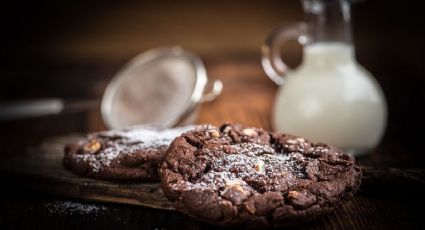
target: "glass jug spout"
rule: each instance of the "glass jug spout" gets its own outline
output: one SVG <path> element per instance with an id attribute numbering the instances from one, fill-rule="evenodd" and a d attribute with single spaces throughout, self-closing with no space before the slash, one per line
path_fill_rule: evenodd
<path id="1" fill-rule="evenodd" d="M 352 40 L 350 23 L 351 19 L 350 12 L 350 3 L 346 0 L 301 0 L 305 15 L 305 21 L 307 24 L 307 36 L 309 37 L 308 44 L 311 44 L 317 42 L 339 42 L 351 44 Z"/>

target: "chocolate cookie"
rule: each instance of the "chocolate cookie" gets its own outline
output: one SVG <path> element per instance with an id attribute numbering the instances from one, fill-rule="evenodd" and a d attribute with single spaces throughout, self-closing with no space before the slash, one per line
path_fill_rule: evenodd
<path id="1" fill-rule="evenodd" d="M 224 125 L 219 129 L 213 126 L 206 126 L 200 129 L 190 131 L 175 139 L 171 144 L 160 170 L 163 191 L 167 198 L 172 201 L 176 209 L 181 212 L 207 222 L 227 226 L 272 227 L 292 225 L 308 221 L 328 213 L 346 201 L 350 199 L 359 187 L 361 179 L 361 170 L 355 163 L 352 157 L 328 145 L 312 143 L 302 138 L 284 134 L 268 132 L 257 128 L 248 128 L 238 124 Z"/>
<path id="2" fill-rule="evenodd" d="M 64 165 L 69 169 L 79 175 L 84 176 L 101 179 L 108 179 L 131 180 L 152 181 L 159 180 L 157 170 L 160 163 L 164 157 L 167 149 L 172 140 L 184 132 L 195 127 L 192 126 L 178 128 L 161 130 L 150 127 L 140 127 L 118 131 L 107 131 L 90 134 L 84 139 L 75 144 L 67 145 L 65 149 Z"/>

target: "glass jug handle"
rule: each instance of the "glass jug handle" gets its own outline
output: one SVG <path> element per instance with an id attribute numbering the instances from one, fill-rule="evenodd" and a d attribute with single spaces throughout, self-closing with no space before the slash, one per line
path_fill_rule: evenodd
<path id="1" fill-rule="evenodd" d="M 290 40 L 294 40 L 302 45 L 306 44 L 308 39 L 306 35 L 307 25 L 304 23 L 295 23 L 279 26 L 272 31 L 270 35 L 266 38 L 265 42 L 261 48 L 262 52 L 262 65 L 265 72 L 268 77 L 274 82 L 278 85 L 284 84 L 284 78 L 287 73 L 291 69 L 283 62 L 281 55 L 281 50 L 282 44 Z"/>

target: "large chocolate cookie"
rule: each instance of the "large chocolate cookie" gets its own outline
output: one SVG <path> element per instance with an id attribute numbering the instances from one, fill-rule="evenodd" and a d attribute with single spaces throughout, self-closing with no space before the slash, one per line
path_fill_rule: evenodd
<path id="1" fill-rule="evenodd" d="M 157 170 L 160 163 L 164 157 L 167 149 L 172 140 L 184 132 L 195 127 L 192 126 L 178 128 L 161 130 L 150 127 L 139 127 L 131 129 L 118 131 L 107 131 L 90 134 L 84 139 L 75 144 L 67 145 L 65 149 L 64 165 L 69 169 L 79 175 L 84 176 L 101 179 L 108 179 L 131 180 L 150 181 L 159 180 Z"/>
<path id="2" fill-rule="evenodd" d="M 188 132 L 177 138 L 172 142 L 160 170 L 163 191 L 167 198 L 172 201 L 176 209 L 186 214 L 207 222 L 228 226 L 243 225 L 253 227 L 283 226 L 292 225 L 310 220 L 329 212 L 351 198 L 360 185 L 361 171 L 352 157 L 324 144 L 316 144 L 299 137 L 277 133 L 272 133 L 256 128 L 247 128 L 241 125 L 224 125 L 219 129 L 213 126 L 207 126 L 203 128 Z"/>

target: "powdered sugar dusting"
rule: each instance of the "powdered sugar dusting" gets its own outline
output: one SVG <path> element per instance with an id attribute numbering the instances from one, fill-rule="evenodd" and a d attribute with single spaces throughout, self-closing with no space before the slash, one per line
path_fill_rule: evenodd
<path id="1" fill-rule="evenodd" d="M 296 180 L 305 178 L 304 167 L 300 162 L 304 160 L 304 156 L 298 152 L 286 153 L 277 153 L 275 149 L 269 145 L 265 145 L 256 143 L 238 143 L 240 144 L 231 145 L 232 151 L 219 157 L 212 157 L 211 164 L 208 171 L 195 181 L 180 182 L 176 187 L 183 188 L 181 183 L 185 183 L 185 189 L 189 190 L 196 189 L 212 189 L 216 190 L 224 187 L 229 183 L 237 181 L 239 185 L 246 188 L 258 190 L 258 188 L 268 190 L 278 190 L 284 186 L 291 186 Z M 218 151 L 216 150 L 204 150 L 202 151 Z M 209 153 L 210 156 L 214 156 L 214 153 Z"/>
<path id="2" fill-rule="evenodd" d="M 94 204 L 89 204 L 77 202 L 69 201 L 52 201 L 54 202 L 45 203 L 44 205 L 47 210 L 49 214 L 70 215 L 80 215 L 95 214 L 104 212 L 107 208 L 102 205 Z"/>
<path id="3" fill-rule="evenodd" d="M 115 130 L 96 133 L 89 135 L 88 139 L 99 139 L 102 143 L 101 150 L 96 154 L 79 154 L 75 155 L 76 159 L 89 163 L 93 172 L 98 172 L 103 167 L 110 166 L 113 160 L 117 159 L 118 156 L 124 154 L 131 154 L 137 151 L 144 150 L 148 151 L 152 149 L 167 148 L 173 139 L 185 132 L 195 128 L 195 126 L 186 126 L 177 128 L 158 130 L 158 129 L 147 127 L 137 128 L 125 130 Z M 86 140 L 80 142 L 80 146 L 85 144 Z"/>

